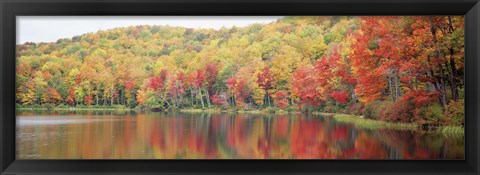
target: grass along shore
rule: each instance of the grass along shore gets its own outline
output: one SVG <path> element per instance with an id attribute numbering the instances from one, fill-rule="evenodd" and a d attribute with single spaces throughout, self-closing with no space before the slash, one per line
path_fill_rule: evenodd
<path id="1" fill-rule="evenodd" d="M 404 130 L 417 130 L 421 128 L 418 124 L 404 123 L 396 123 L 381 121 L 369 119 L 362 118 L 359 116 L 343 114 L 334 114 L 333 117 L 336 122 L 343 123 L 348 123 L 352 124 L 356 127 L 364 129 L 373 130 L 387 128 L 387 129 Z"/>
<path id="2" fill-rule="evenodd" d="M 333 117 L 336 122 L 353 124 L 356 127 L 369 130 L 384 129 L 391 129 L 409 131 L 414 131 L 421 130 L 420 124 L 408 123 L 397 123 L 381 121 L 363 118 L 359 116 L 344 114 L 328 114 Z M 460 126 L 442 126 L 433 131 L 447 135 L 464 135 L 464 128 Z"/>
<path id="3" fill-rule="evenodd" d="M 458 126 L 446 126 L 439 128 L 437 131 L 443 134 L 448 135 L 464 135 L 465 129 L 464 131 L 464 127 Z"/>

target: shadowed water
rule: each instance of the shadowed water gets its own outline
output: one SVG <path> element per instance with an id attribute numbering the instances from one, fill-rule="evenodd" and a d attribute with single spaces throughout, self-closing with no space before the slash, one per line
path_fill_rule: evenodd
<path id="1" fill-rule="evenodd" d="M 464 159 L 464 135 L 447 135 L 432 133 L 381 129 L 377 130 L 367 130 L 356 128 L 352 125 L 336 123 L 333 118 L 316 115 L 294 114 L 272 115 L 231 114 L 221 113 L 216 114 L 198 113 L 140 113 L 121 111 L 59 111 L 55 112 L 17 112 L 16 154 L 18 159 Z"/>

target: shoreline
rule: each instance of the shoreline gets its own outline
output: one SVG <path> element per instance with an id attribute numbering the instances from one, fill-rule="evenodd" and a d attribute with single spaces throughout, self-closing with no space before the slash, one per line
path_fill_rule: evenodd
<path id="1" fill-rule="evenodd" d="M 435 132 L 444 134 L 448 135 L 453 134 L 464 134 L 464 127 L 460 126 L 456 126 L 450 125 L 442 126 L 429 130 L 422 129 L 420 124 L 412 123 L 396 123 L 377 120 L 363 118 L 359 116 L 346 114 L 333 114 L 332 118 L 337 122 L 342 123 L 348 123 L 352 124 L 356 127 L 369 130 L 386 129 L 392 129 L 404 131 L 420 131 Z"/>
<path id="2" fill-rule="evenodd" d="M 308 114 L 319 115 L 326 117 L 334 119 L 337 123 L 352 124 L 356 127 L 369 130 L 386 129 L 391 129 L 403 131 L 432 131 L 449 135 L 450 134 L 464 134 L 464 127 L 460 126 L 455 126 L 451 125 L 443 126 L 430 130 L 422 129 L 420 124 L 410 123 L 396 123 L 377 120 L 369 119 L 364 118 L 360 116 L 348 114 L 331 113 L 319 112 L 312 112 Z M 258 109 L 246 110 L 224 109 L 213 108 L 201 109 L 196 109 L 189 108 L 185 109 L 181 109 L 173 111 L 159 111 L 162 112 L 173 112 L 196 113 L 227 113 L 250 114 L 265 114 L 269 115 L 274 114 L 305 114 L 299 111 L 289 111 L 270 109 Z M 25 111 L 132 111 L 141 112 L 145 110 L 138 110 L 127 108 L 101 107 L 97 108 L 93 107 L 78 107 L 76 108 L 16 108 L 16 110 Z"/>

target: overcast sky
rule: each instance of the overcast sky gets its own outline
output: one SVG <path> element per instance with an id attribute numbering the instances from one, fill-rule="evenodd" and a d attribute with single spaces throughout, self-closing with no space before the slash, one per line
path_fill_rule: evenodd
<path id="1" fill-rule="evenodd" d="M 62 38 L 70 38 L 76 35 L 80 35 L 86 33 L 115 28 L 136 25 L 162 25 L 179 26 L 191 28 L 209 28 L 218 29 L 222 27 L 231 27 L 235 26 L 240 27 L 255 23 L 260 23 L 265 24 L 274 21 L 281 17 L 275 16 L 249 16 L 239 17 L 225 16 L 221 17 L 215 16 L 204 17 L 184 16 L 160 16 L 162 17 L 144 16 L 140 17 L 136 16 L 127 17 L 115 16 L 61 16 L 17 16 L 17 45 L 26 42 L 54 42 Z"/>

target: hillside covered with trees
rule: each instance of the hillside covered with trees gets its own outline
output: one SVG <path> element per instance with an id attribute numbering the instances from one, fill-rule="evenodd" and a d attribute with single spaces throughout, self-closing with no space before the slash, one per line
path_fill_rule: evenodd
<path id="1" fill-rule="evenodd" d="M 324 17 L 285 17 L 269 24 L 253 24 L 247 27 L 223 28 L 219 30 L 209 29 L 196 29 L 166 26 L 134 26 L 84 34 L 50 43 L 26 43 L 17 45 L 16 82 L 18 107 L 30 107 L 50 105 L 75 107 L 84 106 L 125 106 L 131 108 L 153 110 L 171 110 L 191 108 L 210 108 L 243 110 L 260 109 L 310 112 L 314 111 L 355 114 L 378 120 L 435 125 L 464 125 L 464 27 L 463 16 L 351 17 Z"/>

